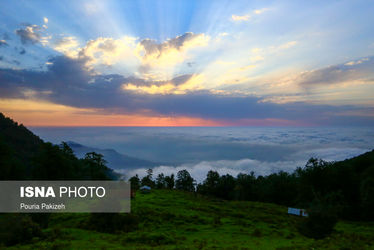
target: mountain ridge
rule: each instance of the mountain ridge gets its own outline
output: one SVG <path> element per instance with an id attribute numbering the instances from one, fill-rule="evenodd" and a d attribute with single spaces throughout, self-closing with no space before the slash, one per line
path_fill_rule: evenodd
<path id="1" fill-rule="evenodd" d="M 71 147 L 75 154 L 79 158 L 83 158 L 86 153 L 91 152 L 95 152 L 103 155 L 105 160 L 107 161 L 108 167 L 114 170 L 131 170 L 137 168 L 151 168 L 161 164 L 159 163 L 141 159 L 123 154 L 120 153 L 113 149 L 107 148 L 103 149 L 94 147 L 87 146 L 73 141 L 67 141 L 66 143 Z"/>

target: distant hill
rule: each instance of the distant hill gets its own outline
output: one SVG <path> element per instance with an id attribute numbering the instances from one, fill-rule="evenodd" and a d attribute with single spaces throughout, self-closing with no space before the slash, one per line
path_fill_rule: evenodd
<path id="1" fill-rule="evenodd" d="M 151 168 L 160 164 L 158 163 L 140 159 L 122 154 L 112 149 L 103 149 L 95 148 L 83 145 L 72 141 L 68 141 L 67 143 L 73 150 L 75 154 L 78 158 L 83 158 L 86 153 L 91 152 L 95 152 L 103 155 L 105 160 L 107 161 L 107 165 L 112 169 L 117 170 L 128 170 L 138 168 Z"/>
<path id="2" fill-rule="evenodd" d="M 370 151 L 355 157 L 341 161 L 335 162 L 334 165 L 336 167 L 341 167 L 349 165 L 354 167 L 354 169 L 356 173 L 360 173 L 364 175 L 368 175 L 370 173 L 374 176 L 374 174 L 370 171 L 374 171 L 374 150 L 373 150 L 371 151 Z"/>

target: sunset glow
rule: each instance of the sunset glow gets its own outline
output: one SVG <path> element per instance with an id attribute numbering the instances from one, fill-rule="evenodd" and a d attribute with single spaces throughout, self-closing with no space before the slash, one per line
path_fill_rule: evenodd
<path id="1" fill-rule="evenodd" d="M 374 39 L 373 20 L 374 5 L 369 1 L 348 2 L 335 1 L 327 2 L 295 3 L 291 1 L 264 1 L 253 3 L 237 1 L 112 1 L 24 1 L 3 3 L 0 12 L 0 111 L 30 126 L 301 126 L 344 125 L 370 126 L 374 124 L 374 103 Z"/>

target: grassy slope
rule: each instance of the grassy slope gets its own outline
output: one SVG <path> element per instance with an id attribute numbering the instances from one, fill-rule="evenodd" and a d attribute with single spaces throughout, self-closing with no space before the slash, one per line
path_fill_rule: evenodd
<path id="1" fill-rule="evenodd" d="M 339 222 L 333 235 L 323 240 L 315 240 L 307 238 L 299 234 L 296 228 L 299 218 L 294 216 L 287 215 L 287 208 L 277 205 L 254 202 L 224 201 L 197 196 L 193 194 L 176 191 L 156 190 L 149 194 L 142 194 L 138 193 L 136 199 L 132 203 L 132 212 L 140 216 L 141 223 L 137 231 L 115 235 L 100 233 L 79 229 L 79 222 L 87 219 L 88 214 L 54 214 L 51 219 L 50 226 L 61 229 L 54 238 L 52 233 L 50 239 L 42 241 L 36 241 L 32 244 L 15 246 L 14 249 L 48 249 L 52 248 L 85 249 L 146 249 L 150 248 L 171 249 L 211 249 L 215 248 L 238 249 L 319 249 L 323 248 L 340 249 L 369 249 L 374 247 L 370 245 L 374 240 L 374 223 L 357 223 Z"/>

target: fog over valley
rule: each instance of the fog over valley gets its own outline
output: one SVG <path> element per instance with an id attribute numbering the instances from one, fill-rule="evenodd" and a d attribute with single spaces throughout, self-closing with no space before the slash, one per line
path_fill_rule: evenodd
<path id="1" fill-rule="evenodd" d="M 310 157 L 315 157 L 330 161 L 343 160 L 363 153 L 373 148 L 374 135 L 370 128 L 313 128 L 231 127 L 227 128 L 211 127 L 173 128 L 169 127 L 157 128 L 113 127 L 67 128 L 35 127 L 30 129 L 43 139 L 57 144 L 63 141 L 69 141 L 80 144 L 81 148 L 73 145 L 72 147 L 78 157 L 82 157 L 85 152 L 94 151 L 103 154 L 110 167 L 125 175 L 126 179 L 136 174 L 143 177 L 146 173 L 146 169 L 152 167 L 155 175 L 159 173 L 170 174 L 186 168 L 198 182 L 202 181 L 209 170 L 215 170 L 222 174 L 228 173 L 234 176 L 241 172 L 248 173 L 252 171 L 257 175 L 266 175 L 283 170 L 290 172 L 299 166 L 303 166 Z"/>

